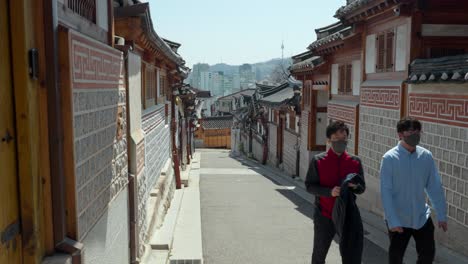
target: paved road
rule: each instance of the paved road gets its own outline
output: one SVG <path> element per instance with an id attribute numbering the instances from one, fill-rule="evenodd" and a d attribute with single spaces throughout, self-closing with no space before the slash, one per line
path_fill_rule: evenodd
<path id="1" fill-rule="evenodd" d="M 313 223 L 312 219 L 313 207 L 310 203 L 294 193 L 293 187 L 282 185 L 275 181 L 275 176 L 267 175 L 261 168 L 248 166 L 240 160 L 229 157 L 229 152 L 225 150 L 205 150 L 201 150 L 201 167 L 200 188 L 202 231 L 204 263 L 209 264 L 247 264 L 251 263 L 260 264 L 295 264 L 310 263 L 313 235 Z M 386 252 L 371 242 L 365 240 L 363 264 L 386 264 Z M 341 263 L 337 244 L 333 242 L 326 263 L 337 264 Z"/>

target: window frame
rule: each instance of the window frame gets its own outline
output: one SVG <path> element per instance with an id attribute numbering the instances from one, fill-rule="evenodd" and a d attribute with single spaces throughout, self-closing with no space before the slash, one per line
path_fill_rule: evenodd
<path id="1" fill-rule="evenodd" d="M 395 62 L 396 36 L 395 29 L 390 29 L 376 34 L 376 54 L 375 69 L 376 73 L 391 72 L 395 71 Z"/>

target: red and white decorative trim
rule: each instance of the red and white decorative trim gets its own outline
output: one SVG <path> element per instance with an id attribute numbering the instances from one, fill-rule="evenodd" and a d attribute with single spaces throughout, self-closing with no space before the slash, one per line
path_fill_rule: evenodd
<path id="1" fill-rule="evenodd" d="M 361 95 L 360 99 L 361 105 L 366 106 L 396 110 L 400 110 L 401 102 L 401 88 L 399 87 L 372 88 L 368 87 L 361 87 Z"/>
<path id="2" fill-rule="evenodd" d="M 123 58 L 121 52 L 105 44 L 86 37 L 77 32 L 70 30 L 70 34 L 72 77 L 73 88 L 78 89 L 100 89 L 113 88 L 118 89 L 119 85 L 119 79 L 121 75 L 123 66 Z"/>
<path id="3" fill-rule="evenodd" d="M 354 125 L 356 120 L 356 107 L 343 105 L 335 104 L 328 104 L 328 118 L 331 119 L 335 120 L 342 121 L 349 124 Z"/>
<path id="4" fill-rule="evenodd" d="M 459 95 L 437 94 L 428 94 L 410 93 L 408 103 L 409 115 L 422 120 L 437 123 L 442 123 L 455 126 L 468 127 L 468 95 Z"/>

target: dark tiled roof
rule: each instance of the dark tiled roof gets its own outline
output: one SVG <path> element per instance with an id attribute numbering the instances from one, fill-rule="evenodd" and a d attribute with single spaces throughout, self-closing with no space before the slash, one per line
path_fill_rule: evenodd
<path id="1" fill-rule="evenodd" d="M 430 59 L 416 59 L 410 64 L 409 71 L 409 76 L 407 80 L 408 83 L 416 83 L 439 82 L 468 82 L 468 54 L 463 55 L 453 56 Z"/>
<path id="2" fill-rule="evenodd" d="M 223 97 L 218 98 L 218 100 L 223 100 L 235 98 L 239 98 L 241 96 L 245 96 L 250 97 L 255 93 L 256 89 L 245 89 L 229 95 L 227 95 Z"/>
<path id="3" fill-rule="evenodd" d="M 310 68 L 313 68 L 323 62 L 323 61 L 322 57 L 318 56 L 314 56 L 314 57 L 309 58 L 299 62 L 293 64 L 290 68 L 290 70 L 298 70 Z"/>
<path id="4" fill-rule="evenodd" d="M 171 41 L 164 40 L 155 32 L 152 21 L 149 7 L 149 3 L 140 3 L 132 5 L 123 7 L 118 7 L 114 8 L 114 18 L 136 17 L 140 17 L 142 22 L 142 27 L 146 32 L 151 40 L 161 51 L 173 61 L 179 65 L 184 65 L 185 63 L 181 56 L 172 49 L 171 45 L 181 45 Z"/>
<path id="5" fill-rule="evenodd" d="M 210 117 L 204 118 L 201 122 L 202 127 L 205 129 L 220 129 L 231 128 L 233 120 L 233 116 L 223 116 L 219 117 Z"/>
<path id="6" fill-rule="evenodd" d="M 293 87 L 288 86 L 288 87 L 276 93 L 269 96 L 263 98 L 259 100 L 261 103 L 274 104 L 280 104 L 287 101 L 288 100 L 292 99 L 294 96 L 294 91 Z"/>
<path id="7" fill-rule="evenodd" d="M 313 57 L 313 53 L 309 50 L 307 51 L 306 51 L 302 53 L 292 56 L 293 62 L 293 63 L 305 60 L 306 59 Z"/>
<path id="8" fill-rule="evenodd" d="M 318 48 L 326 44 L 331 43 L 338 40 L 341 40 L 350 35 L 352 27 L 346 27 L 334 33 L 322 38 L 317 40 L 314 42 L 310 44 L 308 48 L 311 50 Z"/>
<path id="9" fill-rule="evenodd" d="M 302 83 L 294 78 L 290 77 L 286 82 L 274 88 L 259 94 L 263 96 L 263 98 L 259 99 L 259 102 L 266 104 L 270 104 L 276 105 L 285 103 L 293 98 L 295 94 L 295 90 L 300 90 Z"/>
<path id="10" fill-rule="evenodd" d="M 367 5 L 370 9 L 374 7 L 381 6 L 388 7 L 403 1 L 399 0 L 385 1 L 386 2 L 374 0 L 348 0 L 347 2 L 348 4 L 339 8 L 336 12 L 335 15 L 336 18 L 341 19 L 362 7 L 366 6 Z M 367 14 L 367 12 L 369 10 L 365 10 Z"/>

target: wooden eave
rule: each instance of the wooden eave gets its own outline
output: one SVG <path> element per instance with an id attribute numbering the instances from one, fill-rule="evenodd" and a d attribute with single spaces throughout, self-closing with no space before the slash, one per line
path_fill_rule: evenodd
<path id="1" fill-rule="evenodd" d="M 340 40 L 336 40 L 332 42 L 325 44 L 315 49 L 314 50 L 314 54 L 320 55 L 324 55 L 336 52 L 337 51 L 343 47 L 344 47 L 344 42 L 341 38 Z"/>
<path id="2" fill-rule="evenodd" d="M 373 17 L 381 14 L 392 9 L 400 4 L 404 3 L 413 2 L 410 0 L 379 0 L 372 4 L 365 5 L 339 18 L 351 24 L 356 23 L 360 21 L 364 21 Z"/>

